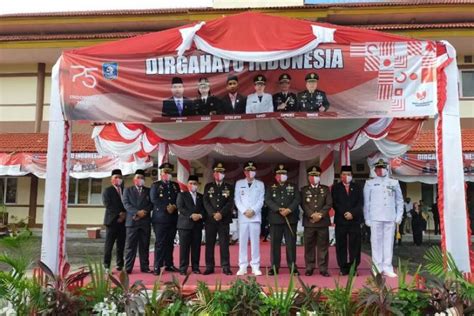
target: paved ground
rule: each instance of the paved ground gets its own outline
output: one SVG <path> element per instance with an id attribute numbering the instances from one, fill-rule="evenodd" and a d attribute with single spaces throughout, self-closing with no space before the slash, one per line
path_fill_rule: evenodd
<path id="1" fill-rule="evenodd" d="M 85 238 L 85 232 L 79 231 L 70 231 L 66 244 L 68 257 L 68 261 L 75 267 L 86 265 L 89 261 L 96 262 L 101 262 L 102 259 L 104 239 L 89 239 Z M 439 236 L 426 235 L 422 246 L 417 246 L 413 245 L 411 235 L 405 235 L 401 246 L 396 245 L 394 252 L 394 266 L 398 265 L 398 258 L 409 261 L 411 272 L 415 271 L 418 265 L 424 263 L 423 255 L 428 248 L 439 244 Z M 41 242 L 39 237 L 34 237 L 28 250 L 24 251 L 28 256 L 36 259 L 40 257 L 40 248 Z M 362 249 L 370 258 L 370 244 L 364 243 Z M 335 261 L 335 256 L 331 256 L 330 261 Z M 0 246 L 0 251 L 4 250 Z M 177 263 L 178 258 L 174 259 Z M 151 244 L 153 246 L 153 237 Z"/>

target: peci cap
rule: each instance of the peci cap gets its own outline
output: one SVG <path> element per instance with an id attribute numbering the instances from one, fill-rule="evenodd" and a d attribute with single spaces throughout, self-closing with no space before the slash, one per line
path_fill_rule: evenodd
<path id="1" fill-rule="evenodd" d="M 111 171 L 111 176 L 118 175 L 122 176 L 122 173 L 120 169 L 115 169 Z"/>

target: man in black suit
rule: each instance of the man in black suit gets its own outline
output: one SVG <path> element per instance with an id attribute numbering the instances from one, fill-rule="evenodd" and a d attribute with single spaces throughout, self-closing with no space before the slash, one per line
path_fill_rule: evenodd
<path id="1" fill-rule="evenodd" d="M 229 246 L 230 232 L 230 224 L 232 221 L 232 211 L 234 207 L 234 190 L 233 186 L 227 183 L 223 182 L 225 175 L 225 170 L 224 166 L 221 162 L 217 162 L 213 167 L 214 174 L 213 175 L 215 181 L 207 184 L 204 189 L 204 194 L 203 201 L 206 212 L 205 231 L 206 247 L 206 269 L 203 275 L 214 274 L 215 263 L 214 254 L 217 235 L 219 236 L 219 244 L 222 270 L 225 275 L 233 275 L 230 266 Z"/>
<path id="2" fill-rule="evenodd" d="M 163 101 L 162 116 L 180 117 L 181 116 L 196 115 L 193 103 L 191 100 L 183 96 L 184 94 L 184 87 L 183 80 L 178 77 L 172 78 L 171 87 L 172 96 L 168 99 Z"/>
<path id="3" fill-rule="evenodd" d="M 150 223 L 150 215 L 153 205 L 150 200 L 150 189 L 144 186 L 145 180 L 145 171 L 139 168 L 135 173 L 134 180 L 134 185 L 125 189 L 123 196 L 123 202 L 124 206 L 127 211 L 126 224 L 126 271 L 130 274 L 133 268 L 138 246 L 141 273 L 151 273 L 149 266 L 149 247 L 151 230 Z"/>
<path id="4" fill-rule="evenodd" d="M 279 83 L 281 92 L 274 94 L 273 96 L 274 112 L 297 112 L 297 97 L 295 93 L 290 92 L 290 88 L 291 76 L 285 73 L 279 76 Z"/>
<path id="5" fill-rule="evenodd" d="M 226 86 L 228 93 L 222 97 L 222 102 L 223 110 L 224 114 L 244 114 L 246 110 L 246 97 L 238 93 L 238 89 L 239 85 L 238 78 L 236 75 L 230 75 L 227 79 L 227 86 Z"/>
<path id="6" fill-rule="evenodd" d="M 179 186 L 176 182 L 171 181 L 172 177 L 173 165 L 169 163 L 164 163 L 159 167 L 161 180 L 154 182 L 150 190 L 150 195 L 153 205 L 152 222 L 155 235 L 154 275 L 159 275 L 163 266 L 165 265 L 165 271 L 172 272 L 176 272 L 180 271 L 173 265 L 173 257 L 174 241 L 176 234 L 176 228 L 178 216 L 176 204 L 177 196 L 180 191 Z"/>
<path id="7" fill-rule="evenodd" d="M 203 195 L 197 192 L 198 184 L 198 176 L 190 175 L 188 179 L 188 192 L 182 192 L 178 195 L 177 204 L 179 214 L 177 227 L 179 231 L 180 255 L 180 275 L 186 275 L 189 264 L 190 255 L 191 253 L 191 260 L 192 272 L 196 274 L 200 274 L 199 264 L 200 258 L 200 248 L 202 236 L 203 221 L 205 214 L 203 203 Z"/>
<path id="8" fill-rule="evenodd" d="M 115 242 L 116 244 L 116 267 L 118 271 L 121 271 L 124 265 L 124 253 L 126 233 L 125 224 L 126 211 L 123 205 L 122 200 L 123 184 L 122 177 L 122 173 L 120 169 L 114 169 L 111 174 L 111 185 L 105 189 L 102 195 L 103 203 L 106 209 L 104 219 L 104 224 L 106 228 L 104 259 L 103 263 L 106 270 L 110 269 L 112 250 Z"/>
<path id="9" fill-rule="evenodd" d="M 332 191 L 333 207 L 335 211 L 335 215 L 334 219 L 336 227 L 335 226 L 336 247 L 337 261 L 340 268 L 340 275 L 347 275 L 353 263 L 355 262 L 355 269 L 360 264 L 361 246 L 361 225 L 363 217 L 363 208 L 364 202 L 363 189 L 356 183 L 352 181 L 352 170 L 351 166 L 341 166 L 341 181 L 333 186 Z"/>

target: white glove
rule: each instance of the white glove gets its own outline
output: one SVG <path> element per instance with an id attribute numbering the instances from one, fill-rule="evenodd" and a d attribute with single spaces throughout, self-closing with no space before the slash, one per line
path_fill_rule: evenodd
<path id="1" fill-rule="evenodd" d="M 365 221 L 365 225 L 369 227 L 371 226 L 371 222 L 369 221 Z"/>

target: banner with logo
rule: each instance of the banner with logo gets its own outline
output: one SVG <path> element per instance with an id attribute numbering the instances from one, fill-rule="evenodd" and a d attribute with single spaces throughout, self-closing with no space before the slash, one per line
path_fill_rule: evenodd
<path id="1" fill-rule="evenodd" d="M 63 108 L 67 119 L 74 120 L 136 122 L 148 123 L 159 122 L 211 121 L 297 117 L 325 119 L 350 118 L 408 117 L 434 115 L 437 102 L 437 63 L 440 52 L 436 42 L 413 40 L 394 35 L 317 23 L 249 13 L 245 13 L 221 19 L 145 35 L 110 43 L 70 51 L 63 54 L 61 62 L 60 79 Z M 266 25 L 261 34 L 255 32 L 255 23 Z M 282 20 L 287 22 L 285 29 L 280 29 Z M 222 30 L 230 30 L 225 35 Z"/>
<path id="2" fill-rule="evenodd" d="M 396 175 L 409 176 L 437 176 L 437 170 L 436 153 L 409 153 L 394 159 L 392 159 L 390 163 L 392 172 Z M 468 152 L 470 153 L 463 153 L 463 171 L 466 176 L 474 176 L 474 153 Z"/>
<path id="3" fill-rule="evenodd" d="M 117 156 L 106 156 L 95 153 L 71 153 L 71 163 L 69 171 L 70 175 L 75 178 L 100 178 L 109 177 L 113 169 L 121 169 L 124 175 L 131 174 L 137 169 L 146 169 L 153 166 L 153 162 L 150 156 L 142 159 L 132 155 L 126 159 L 121 158 Z M 40 178 L 46 178 L 46 167 L 47 161 L 45 153 L 0 153 L 0 176 L 22 176 L 28 174 L 33 174 Z"/>

